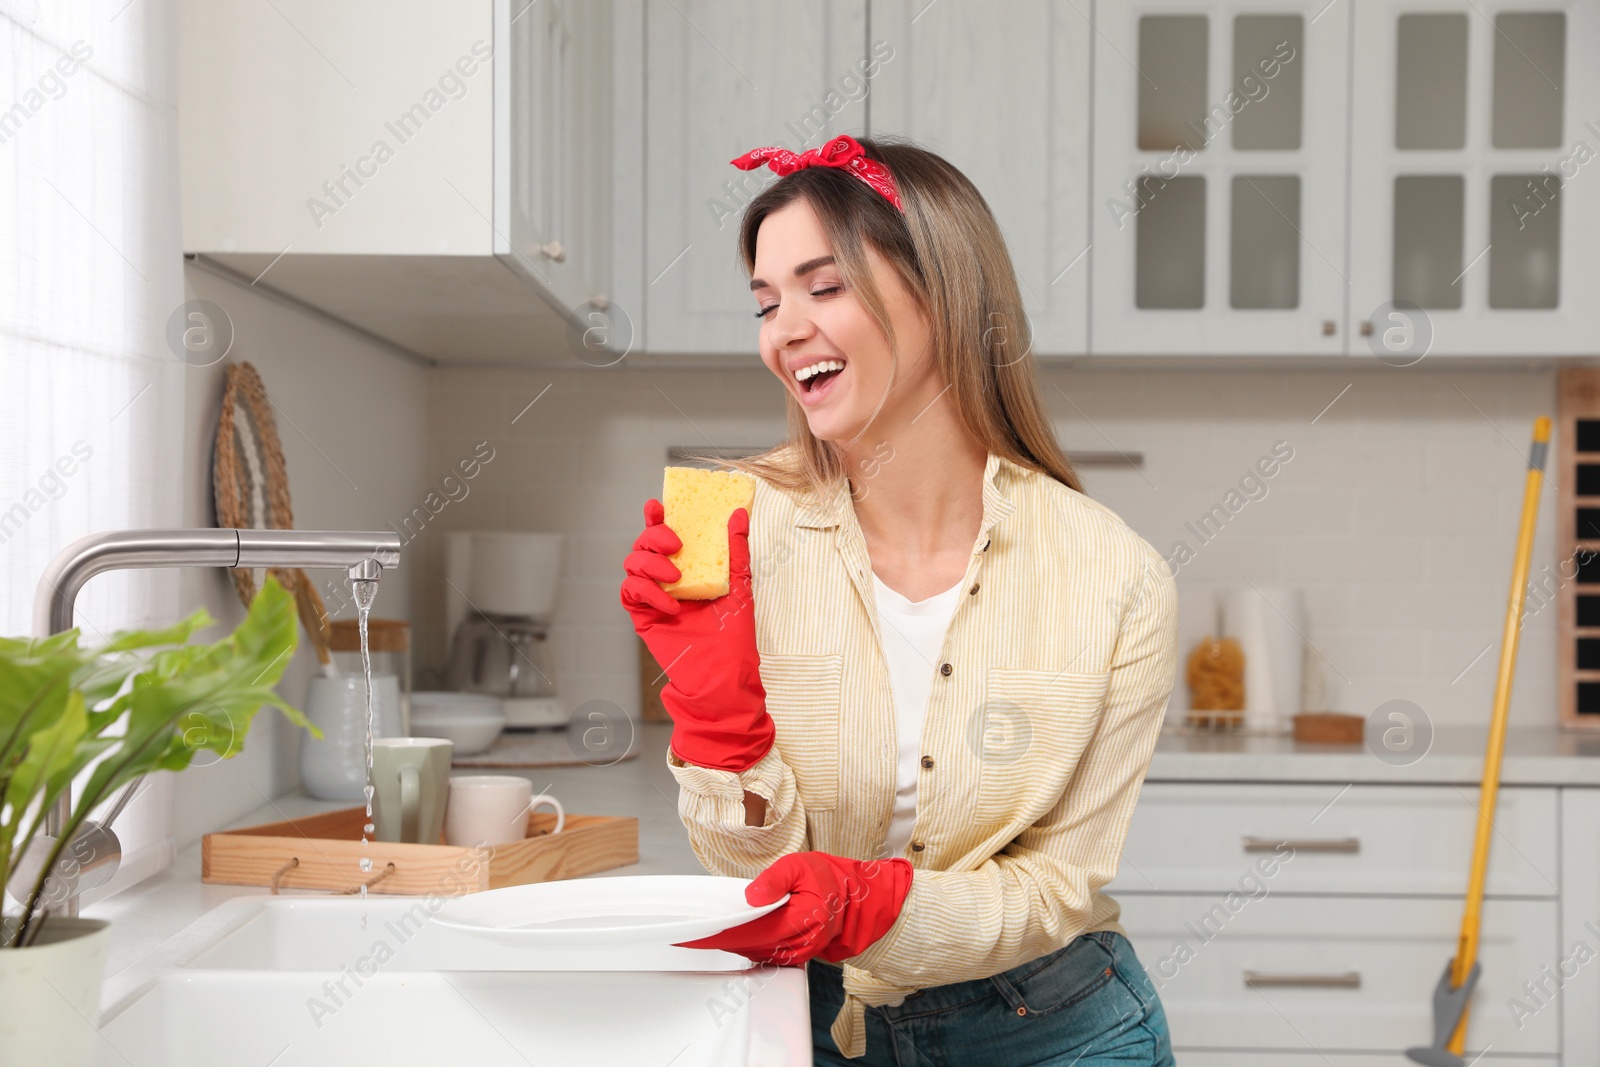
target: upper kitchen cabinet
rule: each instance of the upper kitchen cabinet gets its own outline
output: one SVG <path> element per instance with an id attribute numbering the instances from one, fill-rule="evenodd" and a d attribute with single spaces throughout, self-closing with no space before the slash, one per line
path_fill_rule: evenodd
<path id="1" fill-rule="evenodd" d="M 1234 0 L 1230 2 L 1101 3 L 1095 9 L 1094 65 L 1091 350 L 1096 354 L 1342 354 L 1346 348 L 1346 147 L 1350 5 L 1332 6 L 1325 0 Z"/>
<path id="2" fill-rule="evenodd" d="M 756 306 L 738 256 L 737 233 L 744 205 L 777 176 L 765 167 L 745 173 L 728 162 L 752 148 L 775 144 L 800 152 L 840 132 L 859 133 L 866 129 L 866 85 L 884 60 L 869 53 L 865 0 L 801 0 L 760 4 L 722 0 L 647 0 L 645 5 L 643 102 L 645 159 L 634 164 L 646 170 L 643 250 L 637 265 L 641 277 L 628 290 L 641 293 L 644 346 L 653 355 L 758 354 Z"/>
<path id="3" fill-rule="evenodd" d="M 1600 343 L 1600 306 L 1593 293 L 1600 272 L 1600 181 L 1594 161 L 1600 148 L 1600 67 L 1590 53 L 1600 34 L 1595 0 L 1484 3 L 1473 0 L 1362 0 L 1354 6 L 1356 68 L 1367 73 L 1352 84 L 1352 321 L 1379 355 L 1414 360 L 1429 352 L 1450 355 L 1593 355 Z"/>
<path id="4" fill-rule="evenodd" d="M 180 0 L 180 145 L 185 249 L 431 359 L 504 361 L 570 357 L 569 326 L 582 320 L 573 309 L 607 297 L 611 242 L 611 3 L 576 0 L 469 0 L 444 4 L 413 0 L 352 0 L 332 5 L 310 0 Z"/>
<path id="5" fill-rule="evenodd" d="M 999 221 L 1022 290 L 1036 356 L 1081 355 L 1087 351 L 1087 304 L 1090 272 L 1089 221 L 1090 22 L 1071 5 L 1051 0 L 1019 0 L 997 9 L 973 4 L 928 4 L 926 0 L 873 0 L 870 33 L 882 54 L 882 68 L 870 85 L 870 130 L 874 135 L 906 135 L 948 159 L 975 183 Z"/>
<path id="6" fill-rule="evenodd" d="M 611 157 L 609 116 L 612 110 L 610 8 L 604 0 L 501 0 L 495 4 L 496 39 L 509 42 L 509 62 L 496 69 L 509 84 L 496 97 L 494 149 L 495 167 L 495 253 L 529 280 L 545 287 L 565 307 L 582 311 L 593 301 L 603 305 L 607 298 L 612 187 L 608 181 Z"/>

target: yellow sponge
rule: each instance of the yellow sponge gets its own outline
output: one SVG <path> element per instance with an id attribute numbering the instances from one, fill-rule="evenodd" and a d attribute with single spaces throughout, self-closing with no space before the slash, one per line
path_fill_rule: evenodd
<path id="1" fill-rule="evenodd" d="M 668 594 L 679 600 L 705 600 L 727 595 L 730 588 L 727 520 L 740 506 L 751 512 L 755 493 L 755 480 L 744 474 L 684 467 L 666 467 L 662 500 L 665 524 L 680 538 L 683 547 L 669 558 L 681 571 L 680 581 L 661 584 Z"/>

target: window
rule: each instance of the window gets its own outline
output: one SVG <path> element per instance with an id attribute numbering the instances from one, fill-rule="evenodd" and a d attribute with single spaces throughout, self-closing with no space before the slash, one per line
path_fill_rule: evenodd
<path id="1" fill-rule="evenodd" d="M 12 73 L 0 102 L 0 228 L 8 247 L 0 259 L 0 623 L 11 636 L 31 633 L 34 588 L 46 563 L 70 541 L 98 530 L 179 524 L 182 506 L 183 364 L 166 348 L 166 323 L 184 301 L 178 197 L 172 12 L 165 0 L 146 0 L 133 5 L 28 4 L 0 7 L 0 67 Z M 88 584 L 76 607 L 85 640 L 97 640 L 118 629 L 172 621 L 178 614 L 176 572 L 149 571 L 102 575 Z M 170 778 L 156 775 L 116 824 L 124 845 L 124 867 L 98 897 L 170 863 Z"/>

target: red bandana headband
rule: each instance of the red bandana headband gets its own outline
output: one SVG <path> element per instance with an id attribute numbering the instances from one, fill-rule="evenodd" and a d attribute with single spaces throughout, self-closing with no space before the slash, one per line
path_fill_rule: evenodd
<path id="1" fill-rule="evenodd" d="M 780 147 L 764 147 L 753 149 L 730 162 L 742 170 L 755 169 L 764 163 L 779 176 L 785 176 L 801 169 L 816 165 L 840 168 L 865 182 L 903 213 L 904 209 L 891 173 L 883 164 L 867 158 L 861 144 L 849 135 L 841 134 L 820 147 L 797 154 Z"/>

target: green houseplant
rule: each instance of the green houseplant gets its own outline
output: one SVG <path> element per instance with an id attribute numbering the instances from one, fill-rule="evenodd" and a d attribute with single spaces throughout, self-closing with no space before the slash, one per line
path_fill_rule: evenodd
<path id="1" fill-rule="evenodd" d="M 293 596 L 269 576 L 236 630 L 213 644 L 189 644 L 190 636 L 215 622 L 203 609 L 166 629 L 123 632 L 97 647 L 80 648 L 78 629 L 42 639 L 0 639 L 0 888 L 21 905 L 0 917 L 0 1046 L 4 1063 L 26 1043 L 48 1058 L 28 1062 L 76 1062 L 77 1048 L 92 1050 L 83 1034 L 55 1035 L 46 1016 L 53 1001 L 65 1002 L 79 1017 L 69 1029 L 90 1032 L 97 1013 L 105 923 L 46 915 L 46 876 L 92 811 L 124 785 L 154 770 L 184 770 L 203 749 L 226 759 L 240 751 L 253 716 L 262 705 L 274 705 L 293 723 L 321 733 L 273 691 L 298 643 Z M 88 769 L 87 783 L 71 797 L 70 817 L 59 839 L 50 844 L 43 866 L 22 864 L 32 842 L 44 842 L 43 816 L 78 776 Z M 99 944 L 80 951 L 79 969 L 92 967 L 92 975 L 51 975 L 37 964 L 75 939 Z"/>

